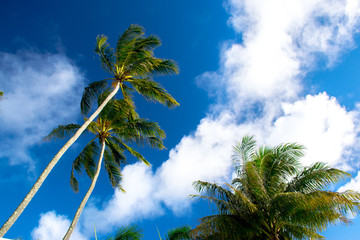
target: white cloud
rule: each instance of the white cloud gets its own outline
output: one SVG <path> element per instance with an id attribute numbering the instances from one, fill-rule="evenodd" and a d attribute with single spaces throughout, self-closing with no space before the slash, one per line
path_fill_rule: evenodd
<path id="1" fill-rule="evenodd" d="M 84 80 L 83 76 L 74 64 L 65 56 L 61 54 L 40 54 L 32 52 L 20 52 L 13 54 L 0 52 L 0 88 L 5 92 L 6 96 L 0 104 L 1 123 L 0 133 L 3 137 L 0 149 L 0 157 L 7 158 L 11 164 L 29 163 L 32 168 L 35 160 L 31 159 L 28 152 L 29 148 L 40 142 L 42 138 L 48 134 L 54 127 L 65 122 L 73 120 L 79 113 L 79 104 Z"/>
<path id="2" fill-rule="evenodd" d="M 232 104 L 234 110 L 248 110 L 250 104 L 256 102 L 288 100 L 295 99 L 303 89 L 301 80 L 307 72 L 317 66 L 318 57 L 326 58 L 329 64 L 335 61 L 343 51 L 353 47 L 353 35 L 359 25 L 360 7 L 359 1 L 323 0 L 296 0 L 292 1 L 282 0 L 265 1 L 261 0 L 229 0 L 229 11 L 231 16 L 229 21 L 236 31 L 242 34 L 243 41 L 239 43 L 233 43 L 226 45 L 223 49 L 221 59 L 221 70 L 217 73 L 205 73 L 198 82 L 207 84 L 214 82 L 214 89 L 218 90 L 220 83 L 226 90 L 228 99 Z"/>
<path id="3" fill-rule="evenodd" d="M 151 168 L 137 162 L 137 164 L 129 165 L 124 168 L 122 173 L 124 179 L 122 183 L 122 186 L 126 192 L 125 194 L 117 190 L 115 190 L 114 194 L 110 200 L 102 205 L 102 209 L 98 209 L 95 205 L 90 203 L 84 210 L 81 220 L 85 230 L 90 231 L 93 229 L 94 223 L 98 232 L 108 232 L 112 230 L 114 226 L 116 226 L 128 224 L 140 219 L 144 216 L 151 217 L 163 214 L 163 210 L 158 201 L 153 197 L 158 185 L 152 174 Z"/>
<path id="4" fill-rule="evenodd" d="M 294 141 L 302 144 L 307 147 L 306 156 L 302 159 L 303 165 L 309 165 L 312 163 L 320 161 L 335 165 L 340 166 L 346 170 L 351 170 L 350 166 L 346 164 L 349 159 L 346 155 L 348 148 L 353 147 L 357 140 L 356 117 L 358 112 L 354 111 L 347 112 L 345 108 L 340 105 L 334 97 L 330 97 L 325 93 L 321 93 L 317 95 L 307 95 L 305 99 L 299 100 L 293 103 L 286 103 L 282 104 L 283 115 L 275 119 L 273 125 L 268 128 L 268 137 L 266 137 L 268 143 L 285 142 Z"/>
<path id="5" fill-rule="evenodd" d="M 351 190 L 355 191 L 360 192 L 360 171 L 358 171 L 357 175 L 354 179 L 353 177 L 349 182 L 342 186 L 338 189 L 338 192 L 342 192 L 347 190 Z"/>
<path id="6" fill-rule="evenodd" d="M 39 226 L 34 229 L 31 234 L 33 240 L 41 240 L 58 239 L 62 239 L 70 225 L 70 221 L 64 216 L 55 214 L 55 211 L 51 211 L 41 215 L 40 218 L 39 222 Z M 80 233 L 78 229 L 79 228 L 76 228 L 73 233 L 70 239 L 71 240 L 86 240 L 87 238 Z"/>

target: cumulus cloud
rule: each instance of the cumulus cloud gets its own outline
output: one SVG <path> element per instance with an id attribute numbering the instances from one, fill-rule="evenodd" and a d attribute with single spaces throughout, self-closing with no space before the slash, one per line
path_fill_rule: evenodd
<path id="1" fill-rule="evenodd" d="M 40 218 L 39 222 L 39 226 L 34 229 L 31 234 L 33 240 L 41 240 L 58 239 L 62 239 L 70 225 L 70 221 L 64 216 L 60 215 L 57 215 L 55 211 L 51 211 L 41 215 Z M 86 240 L 85 236 L 84 236 L 79 232 L 79 228 L 76 228 L 70 238 L 70 240 Z"/>
<path id="2" fill-rule="evenodd" d="M 356 177 L 351 179 L 349 182 L 339 188 L 338 191 L 341 192 L 348 190 L 352 190 L 355 191 L 360 192 L 360 171 L 358 171 Z"/>
<path id="3" fill-rule="evenodd" d="M 61 54 L 41 54 L 33 52 L 19 52 L 15 54 L 0 52 L 0 88 L 5 92 L 6 96 L 0 104 L 0 125 L 1 123 L 0 133 L 3 137 L 0 149 L 0 158 L 7 159 L 9 164 L 13 164 L 28 163 L 32 168 L 34 165 L 34 161 L 29 154 L 28 150 L 40 141 L 45 136 L 57 125 L 73 119 L 79 111 L 78 104 L 73 104 L 80 101 L 80 98 L 83 87 L 84 77 L 77 67 L 65 56 Z"/>
<path id="4" fill-rule="evenodd" d="M 158 186 L 156 180 L 153 176 L 151 169 L 143 164 L 138 163 L 132 165 L 126 166 L 123 171 L 123 175 L 124 179 L 122 185 L 126 193 L 115 190 L 114 194 L 110 200 L 102 205 L 102 209 L 98 209 L 95 205 L 90 203 L 84 210 L 81 223 L 85 229 L 91 232 L 95 223 L 98 232 L 109 232 L 115 226 L 128 224 L 140 219 L 144 216 L 151 217 L 161 215 L 163 210 L 158 201 L 154 198 L 154 193 Z"/>

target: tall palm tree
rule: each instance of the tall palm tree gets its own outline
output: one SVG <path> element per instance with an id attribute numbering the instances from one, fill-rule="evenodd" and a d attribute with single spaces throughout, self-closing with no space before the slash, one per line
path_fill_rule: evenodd
<path id="1" fill-rule="evenodd" d="M 143 28 L 136 25 L 132 25 L 119 37 L 115 50 L 110 48 L 106 37 L 102 35 L 97 38 L 95 51 L 99 56 L 102 68 L 112 75 L 112 77 L 101 81 L 91 83 L 85 90 L 81 102 L 82 113 L 87 114 L 90 110 L 91 104 L 103 90 L 108 88 L 108 82 L 111 81 L 110 86 L 113 90 L 99 107 L 75 133 L 59 151 L 49 163 L 29 192 L 13 213 L 0 229 L 0 237 L 3 237 L 21 214 L 39 189 L 55 165 L 67 150 L 79 137 L 82 133 L 97 116 L 105 106 L 117 93 L 120 88 L 124 99 L 133 104 L 131 100 L 131 91 L 136 91 L 150 101 L 156 101 L 164 104 L 169 107 L 173 107 L 179 105 L 173 97 L 169 94 L 156 82 L 152 80 L 152 76 L 160 74 L 167 74 L 178 73 L 178 68 L 174 61 L 165 59 L 156 58 L 153 53 L 154 49 L 161 45 L 159 38 L 152 36 L 145 37 Z"/>
<path id="2" fill-rule="evenodd" d="M 139 153 L 129 146 L 129 143 L 142 145 L 146 144 L 152 147 L 160 149 L 165 149 L 161 139 L 165 137 L 164 131 L 160 129 L 157 123 L 148 121 L 140 118 L 130 105 L 125 100 L 111 100 L 99 115 L 98 119 L 90 124 L 87 130 L 95 136 L 86 146 L 73 163 L 71 174 L 70 183 L 74 191 L 78 192 L 78 183 L 74 174 L 74 170 L 80 173 L 82 168 L 85 169 L 88 175 L 92 180 L 91 184 L 79 207 L 67 232 L 63 239 L 69 239 L 88 200 L 95 186 L 100 172 L 102 161 L 103 161 L 111 183 L 113 187 L 117 187 L 121 190 L 120 182 L 121 180 L 121 173 L 120 168 L 122 164 L 127 164 L 126 159 L 125 152 L 129 153 L 147 165 L 151 164 Z M 80 127 L 80 125 L 72 124 L 58 126 L 48 135 L 46 139 L 58 138 L 62 139 L 70 135 Z M 105 94 L 99 96 L 99 104 L 101 104 L 106 96 Z M 94 161 L 98 156 L 98 162 Z"/>
<path id="3" fill-rule="evenodd" d="M 237 176 L 231 183 L 224 186 L 213 183 L 198 181 L 194 183 L 195 189 L 205 195 L 194 195 L 194 197 L 203 198 L 215 203 L 218 214 L 201 218 L 200 223 L 192 232 L 193 236 L 202 239 L 270 239 L 274 240 L 287 239 L 302 239 L 306 238 L 317 239 L 324 238 L 317 232 L 324 230 L 330 224 L 334 224 L 339 222 L 346 223 L 351 221 L 346 217 L 349 212 L 359 212 L 360 202 L 360 194 L 354 191 L 336 192 L 325 190 L 328 184 L 335 183 L 350 175 L 346 172 L 330 167 L 323 163 L 315 163 L 309 167 L 301 168 L 299 159 L 303 154 L 303 146 L 295 143 L 287 143 L 272 147 L 265 147 L 256 148 L 256 143 L 253 137 L 243 137 L 242 142 L 235 144 L 233 159 Z"/>

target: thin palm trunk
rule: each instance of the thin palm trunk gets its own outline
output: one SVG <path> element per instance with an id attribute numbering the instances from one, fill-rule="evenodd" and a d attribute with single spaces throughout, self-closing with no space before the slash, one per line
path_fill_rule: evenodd
<path id="1" fill-rule="evenodd" d="M 68 149 L 79 137 L 88 126 L 98 115 L 106 105 L 115 95 L 118 91 L 120 86 L 120 82 L 118 82 L 115 88 L 98 108 L 90 117 L 69 140 L 59 151 L 55 156 L 50 162 L 40 176 L 29 192 L 7 221 L 4 224 L 0 229 L 0 238 L 3 237 L 10 228 L 21 214 L 27 206 L 39 189 L 45 180 L 48 175 L 59 160 Z"/>
<path id="2" fill-rule="evenodd" d="M 94 176 L 90 186 L 79 207 L 68 230 L 63 239 L 64 240 L 68 240 L 73 232 L 76 226 L 80 216 L 89 198 L 92 193 L 98 178 L 100 171 L 103 157 L 105 149 L 105 140 L 102 140 L 101 146 L 102 145 L 100 156 L 98 161 L 97 166 L 96 172 Z"/>

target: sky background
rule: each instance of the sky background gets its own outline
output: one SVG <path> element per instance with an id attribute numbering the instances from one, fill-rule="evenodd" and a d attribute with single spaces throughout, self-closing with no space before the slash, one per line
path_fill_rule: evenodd
<path id="1" fill-rule="evenodd" d="M 43 142 L 42 138 L 59 124 L 83 122 L 78 105 L 84 88 L 88 83 L 109 77 L 101 68 L 93 49 L 97 35 L 104 34 L 109 37 L 110 44 L 114 46 L 119 35 L 132 24 L 142 25 L 147 33 L 159 36 L 164 44 L 155 51 L 157 57 L 174 59 L 180 67 L 180 75 L 155 78 L 180 102 L 180 108 L 168 109 L 161 105 L 147 102 L 140 97 L 135 98 L 139 114 L 159 123 L 167 135 L 165 142 L 167 150 L 138 149 L 152 164 L 151 169 L 130 158 L 131 164 L 123 168 L 125 194 L 112 189 L 104 170 L 84 211 L 72 239 L 76 240 L 94 239 L 94 224 L 100 240 L 127 224 L 138 224 L 144 231 L 145 239 L 158 239 L 157 227 L 162 234 L 171 228 L 186 224 L 195 226 L 198 219 L 212 212 L 208 203 L 189 199 L 189 194 L 193 194 L 192 182 L 198 180 L 222 183 L 232 178 L 231 147 L 246 134 L 254 134 L 259 144 L 276 145 L 283 142 L 298 142 L 306 146 L 306 155 L 302 160 L 304 166 L 321 160 L 351 173 L 353 178 L 329 188 L 335 191 L 352 189 L 360 191 L 359 133 L 360 129 L 360 52 L 359 48 L 360 0 L 205 0 L 189 1 L 141 0 L 127 1 L 115 0 L 93 1 L 25 1 L 15 0 L 0 2 L 0 90 L 6 94 L 0 105 L 0 223 L 4 223 L 29 190 L 47 164 L 65 142 Z M 89 139 L 85 136 L 70 148 L 53 170 L 35 197 L 5 237 L 10 238 L 21 237 L 26 240 L 45 239 L 61 239 L 90 183 L 85 173 L 79 177 L 80 191 L 76 194 L 71 191 L 69 180 L 72 162 Z M 353 218 L 353 225 L 330 227 L 324 234 L 327 239 L 356 239 L 359 234 L 360 218 Z"/>

